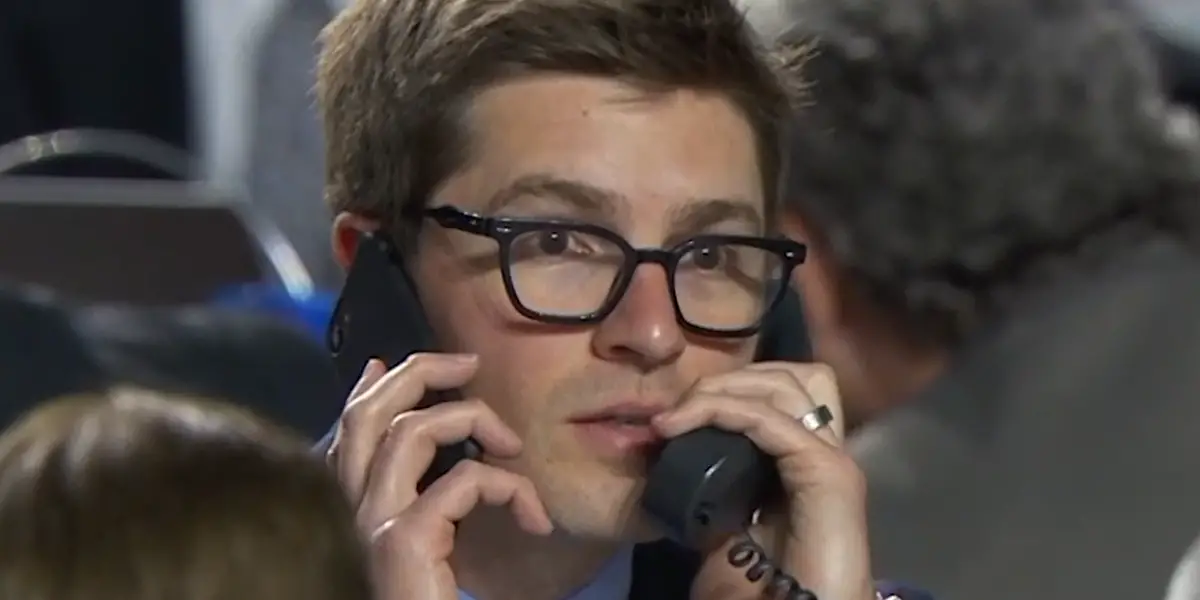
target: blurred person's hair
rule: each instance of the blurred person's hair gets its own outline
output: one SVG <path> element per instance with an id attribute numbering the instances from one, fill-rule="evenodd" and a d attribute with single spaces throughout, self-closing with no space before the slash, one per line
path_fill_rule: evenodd
<path id="1" fill-rule="evenodd" d="M 349 506 L 332 474 L 296 437 L 234 407 L 128 389 L 97 396 L 70 397 L 46 404 L 30 413 L 0 438 L 0 598 L 30 600 L 368 600 L 371 594 L 365 557 Z"/>
<path id="2" fill-rule="evenodd" d="M 817 51 L 806 64 L 812 103 L 794 122 L 784 203 L 844 277 L 839 283 L 883 309 L 915 343 L 956 344 L 997 311 L 1003 311 L 1018 290 L 1066 268 L 1076 270 L 1105 261 L 1147 238 L 1165 236 L 1192 241 L 1200 180 L 1195 137 L 1180 137 L 1153 60 L 1132 17 L 1108 0 L 903 0 L 797 2 L 790 41 L 818 39 Z"/>
<path id="3" fill-rule="evenodd" d="M 793 97 L 774 67 L 793 69 L 803 59 L 803 51 L 778 57 L 782 64 L 770 65 L 761 44 L 731 0 L 591 0 L 575 2 L 521 0 L 467 2 L 454 0 L 382 0 L 353 3 L 324 32 L 317 87 L 327 141 L 327 200 L 334 212 L 348 212 L 377 220 L 405 246 L 411 246 L 420 223 L 419 210 L 445 180 L 471 160 L 471 102 L 481 91 L 510 79 L 556 73 L 619 78 L 652 94 L 682 88 L 725 94 L 744 113 L 757 135 L 768 209 L 775 208 L 781 163 L 781 125 L 787 121 Z"/>

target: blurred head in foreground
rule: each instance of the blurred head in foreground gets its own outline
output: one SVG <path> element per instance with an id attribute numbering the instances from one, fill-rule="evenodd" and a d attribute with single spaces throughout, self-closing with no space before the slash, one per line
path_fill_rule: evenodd
<path id="1" fill-rule="evenodd" d="M 65 398 L 35 409 L 0 438 L 0 598 L 34 600 L 366 600 L 371 596 L 365 562 L 351 514 L 333 477 L 297 438 L 234 408 L 133 390 L 117 390 L 101 396 Z"/>

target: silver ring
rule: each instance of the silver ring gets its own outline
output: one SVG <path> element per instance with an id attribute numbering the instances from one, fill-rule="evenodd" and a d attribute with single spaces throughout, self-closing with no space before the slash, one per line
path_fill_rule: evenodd
<path id="1" fill-rule="evenodd" d="M 811 432 L 815 432 L 829 425 L 834 420 L 834 416 L 831 410 L 825 405 L 820 405 L 811 411 L 801 416 L 798 420 L 805 429 Z"/>

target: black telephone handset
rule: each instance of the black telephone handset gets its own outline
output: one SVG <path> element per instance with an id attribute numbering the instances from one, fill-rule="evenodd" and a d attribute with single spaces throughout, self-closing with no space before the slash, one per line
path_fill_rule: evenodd
<path id="1" fill-rule="evenodd" d="M 355 256 L 329 326 L 327 340 L 342 387 L 343 398 L 349 395 L 368 361 L 375 357 L 384 361 L 389 368 L 396 366 L 414 353 L 439 351 L 435 339 L 411 279 L 390 242 L 382 236 L 364 234 L 360 236 Z M 460 443 L 439 448 L 431 465 L 417 487 L 421 492 L 461 460 L 477 458 L 481 453 L 479 445 L 471 439 Z M 418 406 L 422 408 L 444 401 L 458 399 L 454 391 L 430 393 Z"/>
<path id="2" fill-rule="evenodd" d="M 772 494 L 783 491 L 774 460 L 743 435 L 708 426 L 680 436 L 667 443 L 650 469 L 641 502 L 644 509 L 664 525 L 673 538 L 689 547 L 698 548 L 719 537 L 743 529 L 755 511 L 768 503 Z M 811 358 L 798 297 L 790 290 L 766 319 L 755 361 L 805 361 Z"/>
<path id="3" fill-rule="evenodd" d="M 642 502 L 644 508 L 665 525 L 676 540 L 696 548 L 718 535 L 740 530 L 779 484 L 774 461 L 743 435 L 706 427 L 668 442 L 651 468 Z M 438 350 L 411 280 L 390 243 L 382 237 L 368 234 L 361 236 L 356 255 L 330 325 L 328 341 L 346 395 L 350 393 L 368 359 L 380 358 L 392 368 L 413 353 Z M 770 317 L 766 329 L 793 327 L 795 334 L 776 339 L 764 335 L 757 360 L 803 360 L 808 358 L 802 337 L 798 300 L 791 293 Z M 461 460 L 479 456 L 481 450 L 475 442 L 471 440 L 440 448 L 421 485 L 422 490 Z M 438 393 L 424 399 L 423 406 L 455 398 L 452 394 Z"/>

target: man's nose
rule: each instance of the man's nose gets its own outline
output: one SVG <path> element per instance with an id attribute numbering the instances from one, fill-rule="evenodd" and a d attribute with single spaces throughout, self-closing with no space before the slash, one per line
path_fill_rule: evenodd
<path id="1" fill-rule="evenodd" d="M 644 264 L 637 268 L 625 293 L 612 313 L 598 326 L 593 342 L 597 354 L 606 359 L 633 363 L 646 370 L 672 362 L 681 355 L 686 345 L 686 338 L 679 323 L 666 272 L 662 265 Z"/>

